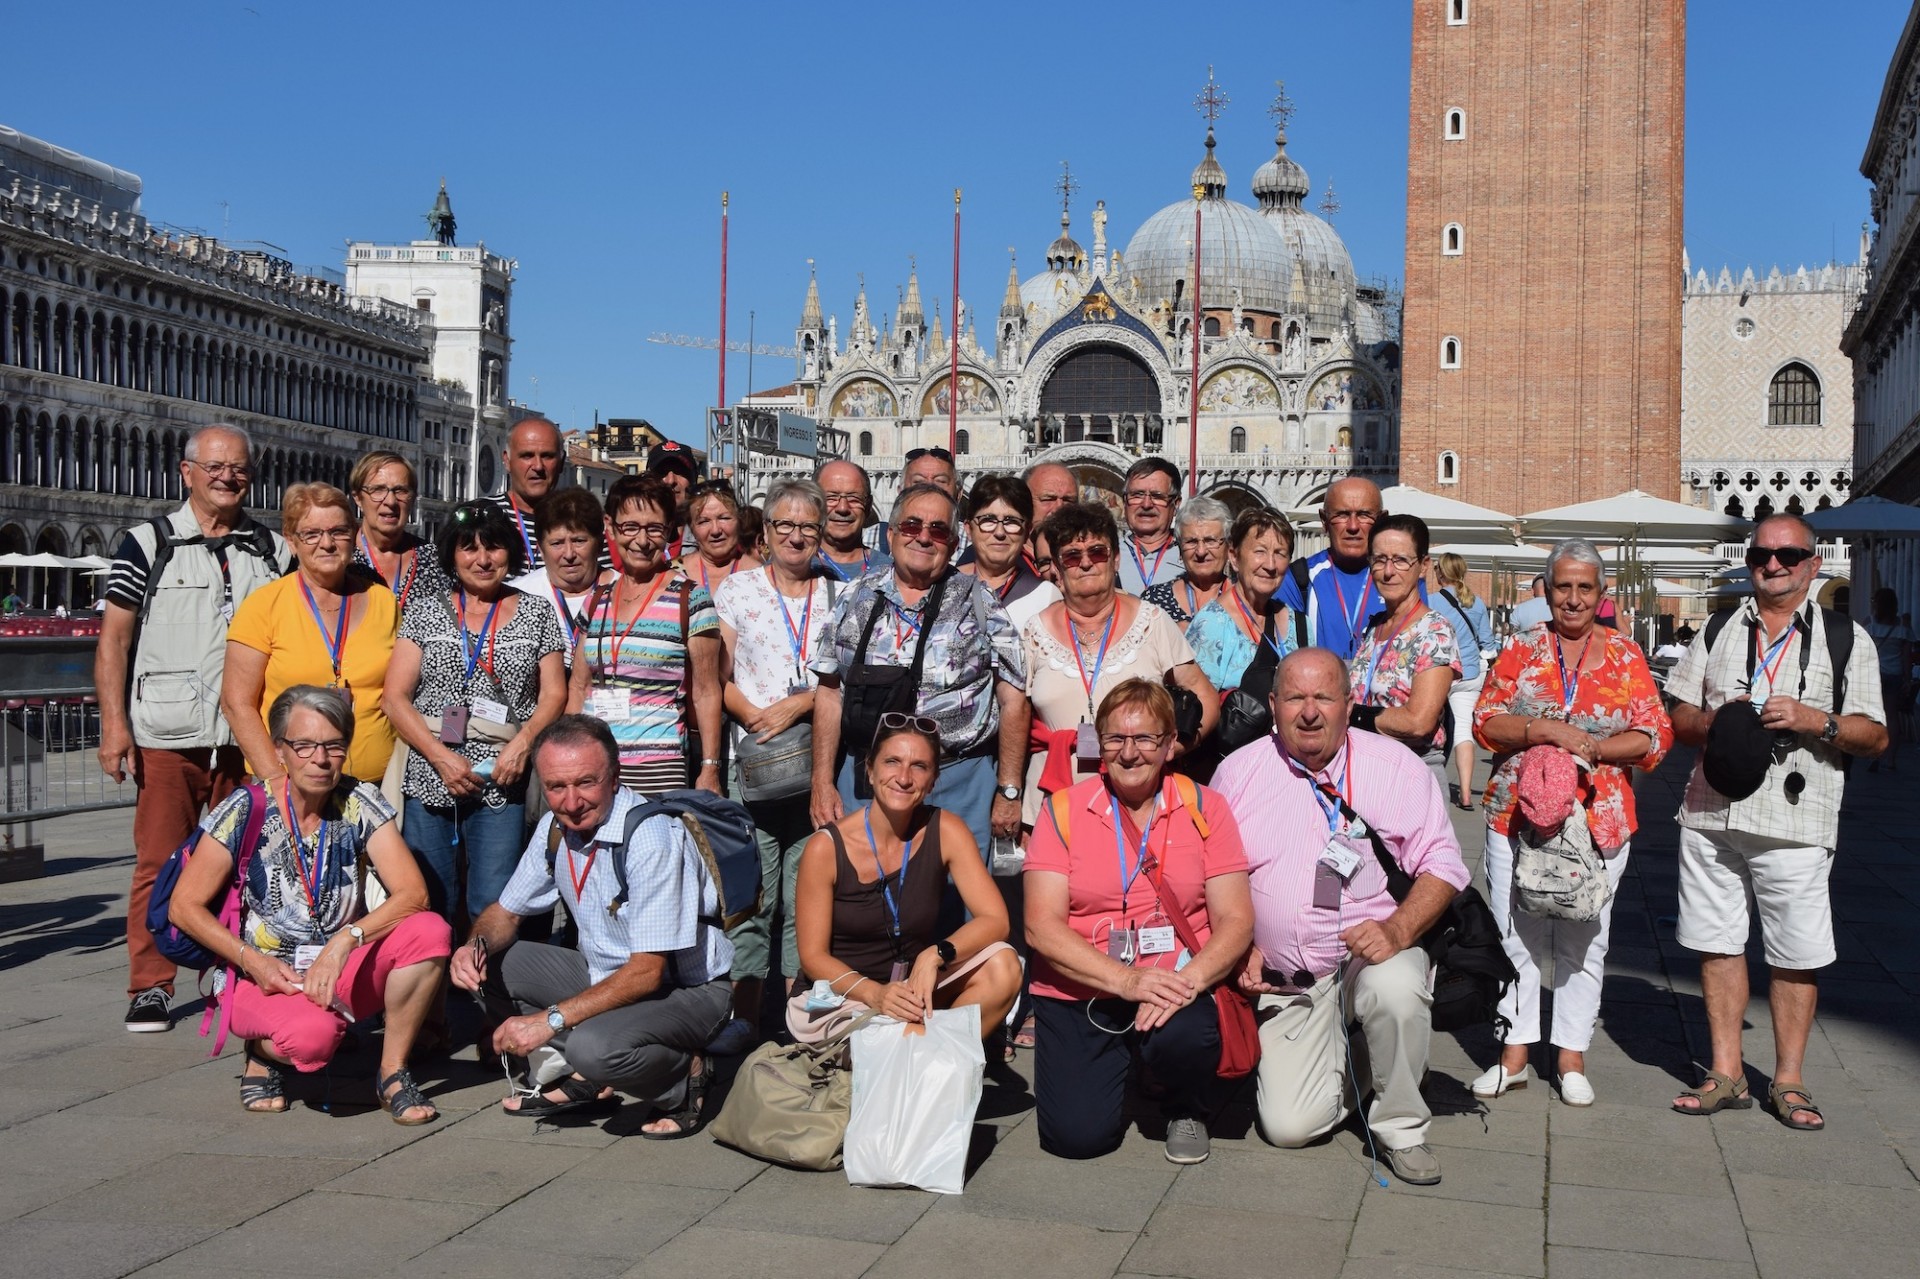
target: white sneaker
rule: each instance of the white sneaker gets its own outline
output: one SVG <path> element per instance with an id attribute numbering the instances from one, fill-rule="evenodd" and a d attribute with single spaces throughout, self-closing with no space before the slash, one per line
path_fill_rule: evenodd
<path id="1" fill-rule="evenodd" d="M 1485 1099 L 1495 1098 L 1509 1091 L 1523 1089 L 1534 1077 L 1531 1065 L 1526 1063 L 1518 1072 L 1508 1073 L 1497 1061 L 1492 1067 L 1472 1081 L 1470 1089 L 1474 1096 Z"/>
<path id="2" fill-rule="evenodd" d="M 1562 1101 L 1569 1106 L 1586 1107 L 1594 1104 L 1596 1097 L 1595 1091 L 1584 1074 L 1579 1072 L 1564 1072 L 1559 1077 L 1559 1088 Z"/>

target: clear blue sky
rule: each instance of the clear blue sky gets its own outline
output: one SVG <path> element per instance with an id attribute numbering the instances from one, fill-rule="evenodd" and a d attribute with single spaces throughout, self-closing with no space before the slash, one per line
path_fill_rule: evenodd
<path id="1" fill-rule="evenodd" d="M 0 121 L 141 174 L 150 218 L 280 244 L 296 263 L 340 266 L 346 239 L 415 239 L 440 177 L 447 177 L 462 237 L 521 261 L 514 311 L 513 390 L 575 427 L 602 416 L 646 416 L 671 434 L 694 440 L 715 388 L 714 354 L 646 344 L 649 332 L 716 333 L 719 191 L 732 191 L 730 335 L 791 344 L 812 257 L 844 337 L 861 270 L 876 313 L 890 313 L 916 253 L 928 304 L 950 290 L 952 187 L 966 190 L 962 296 L 991 316 L 1003 291 L 1010 245 L 1028 275 L 1057 230 L 1059 161 L 1069 159 L 1079 182 L 1074 231 L 1089 246 L 1092 201 L 1105 198 L 1116 248 L 1156 209 L 1183 197 L 1204 131 L 1191 105 L 1211 62 L 1231 102 L 1219 126 L 1220 156 L 1237 199 L 1271 150 L 1271 82 L 1282 77 L 1297 107 L 1289 146 L 1321 194 L 1331 176 L 1343 210 L 1334 218 L 1363 276 L 1402 275 L 1410 10 L 1405 0 L 1237 3 L 841 7 L 793 4 L 286 3 L 109 3 L 85 11 L 18 4 L 8 13 Z M 1906 5 L 1895 0 L 1694 0 L 1688 37 L 1687 242 L 1695 264 L 1791 268 L 1853 254 L 1868 192 L 1856 169 Z M 752 373 L 761 388 L 790 379 L 791 362 L 760 356 Z M 746 389 L 747 358 L 729 362 L 729 397 Z"/>

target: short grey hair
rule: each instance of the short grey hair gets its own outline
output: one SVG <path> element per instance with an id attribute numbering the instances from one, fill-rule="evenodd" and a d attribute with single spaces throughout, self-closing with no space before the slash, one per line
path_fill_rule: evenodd
<path id="1" fill-rule="evenodd" d="M 351 746 L 355 724 L 352 706 L 346 695 L 339 690 L 315 685 L 305 684 L 289 687 L 276 698 L 269 709 L 267 721 L 271 739 L 276 743 L 285 741 L 288 722 L 295 709 L 306 709 L 318 713 L 335 729 L 340 732 L 345 743 Z"/>
<path id="2" fill-rule="evenodd" d="M 1233 519 L 1231 512 L 1223 502 L 1209 496 L 1194 496 L 1181 504 L 1176 514 L 1175 525 L 1176 533 L 1184 533 L 1191 525 L 1201 523 L 1216 523 L 1220 525 L 1223 536 L 1230 530 Z"/>
<path id="3" fill-rule="evenodd" d="M 1592 542 L 1586 539 L 1577 537 L 1563 540 L 1553 547 L 1546 562 L 1544 577 L 1546 584 L 1550 585 L 1555 565 L 1564 560 L 1591 566 L 1595 569 L 1600 583 L 1604 588 L 1608 572 L 1605 562 Z"/>
<path id="4" fill-rule="evenodd" d="M 203 438 L 212 435 L 224 435 L 236 438 L 243 444 L 249 462 L 253 458 L 254 452 L 250 435 L 241 427 L 228 423 L 213 423 L 198 429 L 189 438 L 184 449 L 184 458 L 189 461 L 199 462 L 200 458 L 200 443 Z"/>
<path id="5" fill-rule="evenodd" d="M 950 508 L 950 522 L 958 524 L 959 500 L 952 494 L 936 485 L 930 484 L 915 484 L 907 488 L 896 497 L 889 515 L 889 525 L 897 524 L 902 517 L 903 511 L 909 502 L 928 495 L 935 495 L 948 503 Z"/>
<path id="6" fill-rule="evenodd" d="M 814 510 L 816 520 L 825 519 L 825 498 L 823 488 L 812 478 L 799 477 L 784 479 L 773 484 L 763 499 L 762 508 L 763 513 L 770 516 L 775 506 L 784 501 L 797 500 L 811 505 Z"/>

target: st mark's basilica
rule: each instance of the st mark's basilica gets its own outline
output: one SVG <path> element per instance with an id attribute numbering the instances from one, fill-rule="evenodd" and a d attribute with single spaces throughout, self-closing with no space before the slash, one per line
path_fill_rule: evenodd
<path id="1" fill-rule="evenodd" d="M 1285 510 L 1314 505 L 1333 479 L 1352 472 L 1390 483 L 1397 471 L 1400 335 L 1398 292 L 1357 278 L 1349 253 L 1331 224 L 1306 208 L 1309 175 L 1287 152 L 1284 98 L 1274 154 L 1251 176 L 1252 205 L 1233 200 L 1211 126 L 1187 192 L 1143 221 L 1122 251 L 1110 248 L 1104 200 L 1093 209 L 1090 252 L 1071 233 L 1071 181 L 1063 176 L 1060 235 L 1045 250 L 1045 270 L 1023 280 L 1012 266 L 986 348 L 978 331 L 985 321 L 963 298 L 958 369 L 957 460 L 963 476 L 1018 472 L 1043 460 L 1071 466 L 1087 491 L 1116 498 L 1125 470 L 1143 455 L 1160 454 L 1189 470 L 1189 391 L 1193 383 L 1193 233 L 1196 202 L 1201 213 L 1199 489 L 1239 509 L 1255 502 Z M 862 283 L 845 336 L 823 312 L 817 279 L 810 280 L 797 335 L 798 377 L 784 397 L 869 470 L 880 502 L 890 501 L 908 450 L 948 444 L 950 349 L 937 306 L 930 321 L 916 274 L 910 276 L 895 314 L 877 323 Z M 756 490 L 786 468 L 755 474 Z"/>

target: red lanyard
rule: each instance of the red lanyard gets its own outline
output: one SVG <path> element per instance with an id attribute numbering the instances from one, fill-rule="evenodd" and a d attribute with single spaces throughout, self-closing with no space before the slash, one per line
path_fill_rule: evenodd
<path id="1" fill-rule="evenodd" d="M 908 612 L 905 608 L 889 600 L 888 603 L 895 615 L 896 651 L 904 650 L 907 636 L 919 634 L 924 620 L 922 615 Z M 926 597 L 922 597 L 922 608 Z"/>
<path id="2" fill-rule="evenodd" d="M 399 608 L 404 610 L 410 591 L 420 573 L 418 548 L 413 548 L 412 570 L 402 579 L 399 572 L 409 553 L 404 550 L 395 553 L 391 571 L 380 563 L 380 556 L 364 533 L 361 537 L 362 547 L 376 574 L 394 590 Z"/>
<path id="3" fill-rule="evenodd" d="M 1338 569 L 1329 566 L 1329 571 L 1343 617 L 1347 620 L 1349 636 L 1359 632 L 1361 623 L 1367 615 L 1365 607 L 1369 595 L 1374 588 L 1370 576 L 1363 586 L 1356 610 L 1349 611 L 1346 603 Z"/>
<path id="4" fill-rule="evenodd" d="M 1390 632 L 1384 638 L 1376 636 L 1374 640 L 1375 648 L 1368 666 L 1365 682 L 1362 688 L 1363 704 L 1371 705 L 1374 692 L 1374 676 L 1382 660 L 1399 634 L 1425 610 L 1425 605 L 1416 604 L 1415 608 Z"/>
<path id="5" fill-rule="evenodd" d="M 584 868 L 576 870 L 576 866 L 574 850 L 569 843 L 567 850 L 569 875 L 575 890 L 574 906 L 579 906 L 586 881 L 590 875 L 598 851 L 597 844 L 592 847 Z"/>
<path id="6" fill-rule="evenodd" d="M 769 587 L 779 604 L 781 615 L 786 627 L 796 666 L 797 678 L 804 680 L 808 647 L 810 642 L 811 621 L 812 585 L 809 580 L 802 622 L 797 633 L 784 595 L 780 590 L 774 577 L 772 564 L 766 567 Z"/>
<path id="7" fill-rule="evenodd" d="M 1262 636 L 1260 628 L 1255 625 L 1237 587 L 1229 586 L 1225 591 L 1231 598 L 1243 629 L 1257 651 L 1261 641 Z"/>
<path id="8" fill-rule="evenodd" d="M 1137 541 L 1131 538 L 1128 539 L 1129 550 L 1136 563 L 1136 567 L 1142 579 L 1142 589 L 1153 584 L 1166 556 L 1173 547 L 1173 541 L 1170 536 L 1168 541 L 1162 546 L 1154 558 L 1152 571 L 1148 570 Z"/>
<path id="9" fill-rule="evenodd" d="M 493 659 L 499 609 L 504 595 L 494 600 L 483 623 L 480 641 L 476 644 L 467 628 L 466 617 L 466 597 L 463 589 L 457 592 L 457 616 L 465 661 L 465 680 L 470 681 L 474 670 L 484 668 L 497 687 L 498 681 Z"/>
<path id="10" fill-rule="evenodd" d="M 528 532 L 526 520 L 514 496 L 510 492 L 507 497 L 507 504 L 509 512 L 513 517 L 523 542 L 529 567 L 542 564 L 542 559 L 535 547 L 534 541 Z"/>
<path id="11" fill-rule="evenodd" d="M 283 779 L 283 807 L 290 840 L 294 846 L 297 875 L 309 904 L 309 917 L 317 923 L 319 894 L 328 822 L 323 818 L 316 833 L 313 857 L 310 870 L 305 854 L 305 844 L 291 806 L 291 781 Z"/>
<path id="12" fill-rule="evenodd" d="M 604 675 L 618 676 L 621 651 L 625 642 L 639 626 L 666 586 L 670 577 L 669 571 L 663 569 L 651 592 L 643 600 L 638 610 L 623 632 L 619 629 L 620 593 L 621 582 L 616 583 L 612 592 L 613 607 L 610 619 L 610 628 L 613 632 L 613 652 L 612 665 L 608 667 L 605 637 L 601 641 L 601 664 Z"/>
<path id="13" fill-rule="evenodd" d="M 1758 627 L 1754 630 L 1755 651 L 1759 654 L 1759 664 L 1766 677 L 1769 691 L 1773 690 L 1776 685 L 1778 671 L 1783 664 L 1794 635 L 1794 624 L 1791 620 L 1785 634 L 1775 643 L 1771 666 L 1768 665 L 1768 656 L 1762 632 Z"/>

